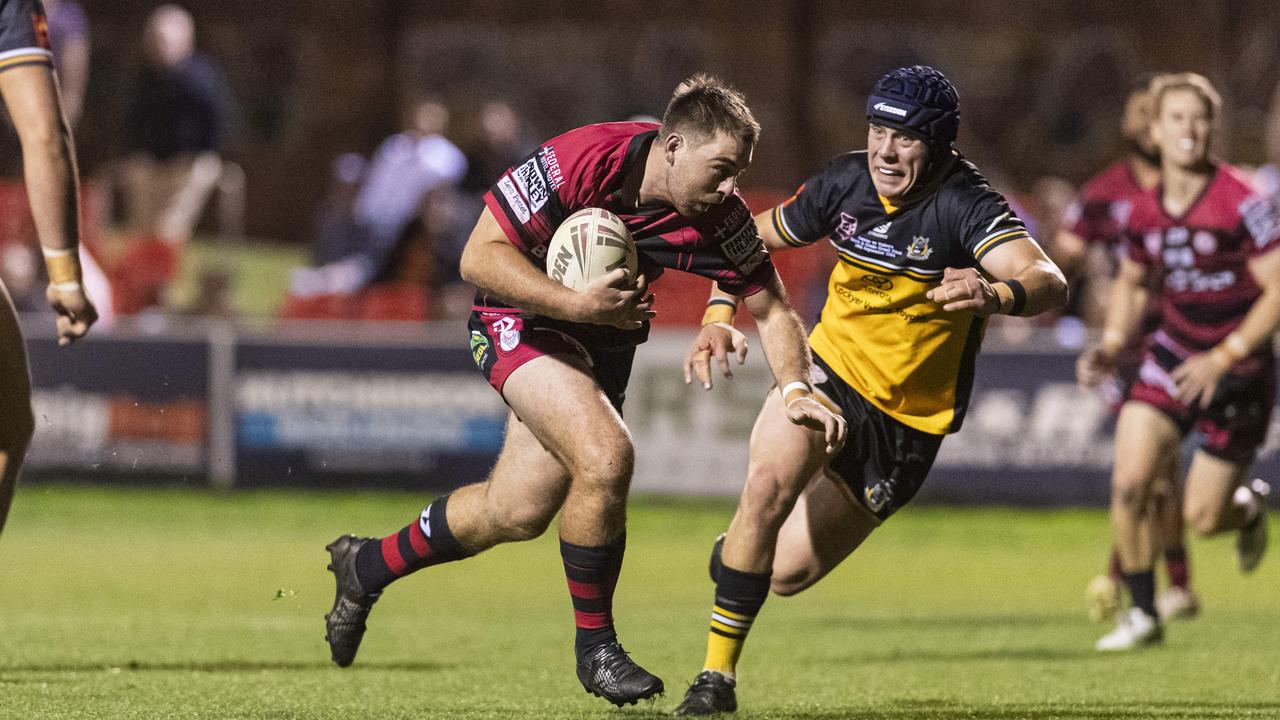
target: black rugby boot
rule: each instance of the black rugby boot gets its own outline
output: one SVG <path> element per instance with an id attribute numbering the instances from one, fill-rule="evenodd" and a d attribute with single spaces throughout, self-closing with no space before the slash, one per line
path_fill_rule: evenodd
<path id="1" fill-rule="evenodd" d="M 662 680 L 637 665 L 617 641 L 613 640 L 589 649 L 578 659 L 577 675 L 585 690 L 589 693 L 601 697 L 619 707 L 628 704 L 634 705 L 640 700 L 648 699 L 665 692 Z"/>
<path id="2" fill-rule="evenodd" d="M 735 688 L 735 682 L 719 672 L 702 671 L 687 691 L 683 700 L 673 713 L 678 716 L 696 716 L 735 712 L 737 708 Z"/>
<path id="3" fill-rule="evenodd" d="M 331 562 L 327 568 L 335 574 L 336 589 L 334 603 L 330 612 L 324 616 L 326 623 L 326 639 L 330 647 L 332 660 L 342 668 L 352 664 L 366 629 L 366 620 L 372 607 L 382 593 L 367 593 L 362 589 L 356 573 L 355 564 L 357 553 L 364 544 L 378 541 L 374 538 L 360 538 L 353 535 L 344 535 L 324 547 L 331 555 Z"/>

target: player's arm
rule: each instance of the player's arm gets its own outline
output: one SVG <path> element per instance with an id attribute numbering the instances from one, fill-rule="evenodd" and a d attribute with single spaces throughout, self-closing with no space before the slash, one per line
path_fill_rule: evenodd
<path id="1" fill-rule="evenodd" d="M 1000 244 L 981 256 L 979 262 L 984 272 L 997 281 L 991 282 L 975 268 L 946 268 L 940 285 L 928 291 L 927 297 L 947 311 L 970 310 L 981 318 L 997 313 L 1024 316 L 1031 316 L 1065 305 L 1068 294 L 1067 284 L 1061 271 L 1032 238 L 1024 237 Z"/>
<path id="2" fill-rule="evenodd" d="M 646 294 L 646 282 L 643 276 L 633 284 L 626 270 L 620 268 L 592 282 L 581 292 L 574 291 L 551 279 L 524 256 L 510 241 L 487 206 L 477 222 L 464 248 L 460 263 L 460 273 L 463 280 L 498 296 L 516 306 L 534 313 L 568 321 L 608 325 L 626 329 L 635 329 L 652 316 L 653 296 Z"/>
<path id="3" fill-rule="evenodd" d="M 1130 340 L 1146 307 L 1148 299 L 1147 281 L 1148 267 L 1128 257 L 1121 257 L 1117 273 L 1111 284 L 1107 302 L 1101 343 L 1088 348 L 1077 361 L 1077 381 L 1082 387 L 1089 388 L 1094 387 L 1113 371 L 1116 355 Z"/>
<path id="4" fill-rule="evenodd" d="M 812 389 L 808 381 L 811 362 L 811 357 L 801 320 L 788 303 L 781 281 L 775 272 L 769 283 L 760 291 L 744 298 L 743 302 L 756 320 L 764 353 L 781 393 L 790 422 L 824 433 L 828 452 L 833 452 L 843 445 L 846 429 L 844 420 L 831 412 L 812 396 Z"/>
<path id="5" fill-rule="evenodd" d="M 713 282 L 707 309 L 703 317 L 702 328 L 687 352 L 683 365 L 685 384 L 691 384 L 695 376 L 707 391 L 713 387 L 711 367 L 712 357 L 716 360 L 724 377 L 731 379 L 733 375 L 729 358 L 730 353 L 735 356 L 739 365 L 744 364 L 748 350 L 748 343 L 745 336 L 733 327 L 733 320 L 740 298 L 723 291 Z M 754 221 L 764 245 L 770 252 L 803 247 L 784 240 L 776 224 L 782 205 L 754 216 Z"/>
<path id="6" fill-rule="evenodd" d="M 96 309 L 84 293 L 78 250 L 79 243 L 77 178 L 72 141 L 60 107 L 55 75 L 49 66 L 40 63 L 9 68 L 0 73 L 0 90 L 19 138 L 23 153 L 24 175 L 37 234 L 45 256 L 50 282 L 47 292 L 48 301 L 57 313 L 58 341 L 64 345 L 84 335 L 97 318 Z"/>
<path id="7" fill-rule="evenodd" d="M 1199 400 L 1200 407 L 1207 407 L 1213 396 L 1220 378 L 1237 362 L 1250 354 L 1264 343 L 1269 343 L 1280 324 L 1280 249 L 1250 259 L 1247 269 L 1263 292 L 1252 305 L 1239 326 L 1210 351 L 1191 356 L 1172 371 L 1171 376 L 1178 387 L 1178 399 L 1189 405 Z"/>

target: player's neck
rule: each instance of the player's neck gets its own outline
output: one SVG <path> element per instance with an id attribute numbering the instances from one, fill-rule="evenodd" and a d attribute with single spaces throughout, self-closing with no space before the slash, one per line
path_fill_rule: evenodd
<path id="1" fill-rule="evenodd" d="M 1181 217 L 1200 196 L 1212 176 L 1213 165 L 1207 164 L 1193 168 L 1186 168 L 1166 163 L 1161 170 L 1161 202 L 1166 212 L 1173 217 Z"/>
<path id="2" fill-rule="evenodd" d="M 629 173 L 624 185 L 623 192 L 624 201 L 635 206 L 663 204 L 673 205 L 667 195 L 667 174 L 668 166 L 663 148 L 656 139 L 651 145 L 643 163 L 637 163 Z"/>
<path id="3" fill-rule="evenodd" d="M 1128 162 L 1131 174 L 1138 186 L 1148 190 L 1159 183 L 1161 175 L 1160 167 L 1137 155 L 1130 155 Z"/>

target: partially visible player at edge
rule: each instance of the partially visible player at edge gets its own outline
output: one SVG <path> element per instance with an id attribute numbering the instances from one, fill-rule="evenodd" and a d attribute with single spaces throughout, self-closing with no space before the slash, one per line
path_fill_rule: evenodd
<path id="1" fill-rule="evenodd" d="M 24 176 L 38 238 L 42 247 L 50 281 L 46 296 L 55 313 L 59 341 L 63 346 L 84 335 L 97 318 L 96 309 L 84 293 L 79 255 L 77 175 L 72 140 L 60 103 L 43 8 L 37 0 L 0 0 L 0 91 L 20 140 L 24 165 Z M 9 293 L 0 285 L 0 532 L 4 527 L 16 487 L 20 467 L 35 427 L 31 401 L 31 389 L 25 347 Z"/>
<path id="2" fill-rule="evenodd" d="M 711 556 L 715 595 L 705 663 L 676 712 L 683 716 L 736 710 L 736 667 L 745 639 L 768 594 L 793 595 L 815 584 L 861 544 L 876 527 L 911 499 L 924 481 L 945 434 L 959 430 L 970 394 L 974 362 L 989 314 L 1034 315 L 1065 303 L 1067 283 L 1004 200 L 952 146 L 959 126 L 959 94 L 945 75 L 931 68 L 913 65 L 882 76 L 868 102 L 867 150 L 840 155 L 802 185 L 790 200 L 756 217 L 768 249 L 785 250 L 805 246 L 829 235 L 839 254 L 820 321 L 809 337 L 813 352 L 811 384 L 769 392 L 751 435 L 748 477 L 734 518 Z M 696 372 L 708 385 L 711 354 L 726 368 L 728 349 L 743 346 L 729 323 L 734 301 L 717 292 L 685 365 L 686 382 Z M 784 407 L 811 392 L 850 423 L 845 449 L 833 452 L 818 432 L 778 421 Z"/>
<path id="3" fill-rule="evenodd" d="M 1154 110 L 1152 88 L 1156 75 L 1143 80 L 1127 99 L 1120 128 L 1127 147 L 1125 156 L 1086 182 L 1065 215 L 1067 228 L 1059 232 L 1054 245 L 1062 251 L 1064 268 L 1070 264 L 1084 265 L 1087 276 L 1085 288 L 1099 312 L 1104 312 L 1111 279 L 1116 273 L 1120 257 L 1125 251 L 1124 233 L 1137 197 L 1159 183 L 1159 153 L 1149 131 Z M 1179 476 L 1179 453 L 1169 453 L 1159 469 L 1152 493 L 1155 539 L 1162 551 L 1170 586 L 1156 598 L 1160 616 L 1166 619 L 1191 618 L 1199 612 L 1199 598 L 1191 586 L 1190 566 L 1186 549 Z M 1158 293 L 1151 293 L 1137 331 L 1117 354 L 1115 375 L 1104 388 L 1104 395 L 1116 413 L 1139 375 L 1145 338 L 1158 327 L 1161 315 Z M 1092 578 L 1086 592 L 1089 616 L 1096 621 L 1110 621 L 1121 606 L 1122 575 L 1118 552 L 1112 549 L 1107 574 Z"/>
<path id="4" fill-rule="evenodd" d="M 333 660 L 344 667 L 353 661 L 370 608 L 391 581 L 429 565 L 463 559 L 498 544 L 535 538 L 560 514 L 560 547 L 575 615 L 577 676 L 585 689 L 621 706 L 662 693 L 664 683 L 631 660 L 618 642 L 611 605 L 625 549 L 625 504 L 635 456 L 631 438 L 620 414 L 636 345 L 645 340 L 653 301 L 645 289 L 668 267 L 712 278 L 725 291 L 742 295 L 758 323 L 768 359 L 781 385 L 803 384 L 810 362 L 801 322 L 791 309 L 750 214 L 736 190 L 736 180 L 749 164 L 760 129 L 740 94 L 712 77 L 696 76 L 678 86 L 659 126 L 653 123 L 606 123 L 579 128 L 548 141 L 525 161 L 505 172 L 485 197 L 487 206 L 468 241 L 460 264 L 463 277 L 480 288 L 471 321 L 471 347 L 476 363 L 511 408 L 504 446 L 488 479 L 435 500 L 407 527 L 380 540 L 343 536 L 329 546 L 338 587 L 334 607 L 326 619 Z M 560 222 L 584 207 L 603 207 L 623 219 L 637 243 L 640 277 L 633 280 L 620 268 L 576 293 L 546 277 L 546 246 Z M 777 414 L 780 422 L 808 428 L 834 448 L 843 441 L 844 424 L 818 402 L 804 398 Z"/>
<path id="5" fill-rule="evenodd" d="M 1253 189 L 1244 173 L 1211 157 L 1212 126 L 1221 104 L 1216 89 L 1202 76 L 1186 73 L 1159 77 L 1154 90 L 1156 112 L 1151 131 L 1161 154 L 1161 184 L 1137 198 L 1126 231 L 1127 249 L 1111 292 L 1101 346 L 1089 349 L 1077 366 L 1080 383 L 1092 386 L 1113 369 L 1116 356 L 1132 335 L 1146 301 L 1148 275 L 1158 274 L 1164 310 L 1159 328 L 1148 339 L 1141 371 L 1117 420 L 1111 504 L 1113 538 L 1134 607 L 1119 616 L 1116 629 L 1096 642 L 1101 651 L 1129 650 L 1161 642 L 1164 634 L 1155 606 L 1149 494 L 1166 456 L 1177 453 L 1182 439 L 1194 428 L 1202 438 L 1186 475 L 1183 510 L 1187 522 L 1200 537 L 1236 530 L 1238 558 L 1243 573 L 1255 569 L 1266 548 L 1265 482 L 1245 483 L 1246 474 L 1267 431 L 1274 398 L 1275 368 L 1271 340 L 1280 320 L 1280 212 Z"/>

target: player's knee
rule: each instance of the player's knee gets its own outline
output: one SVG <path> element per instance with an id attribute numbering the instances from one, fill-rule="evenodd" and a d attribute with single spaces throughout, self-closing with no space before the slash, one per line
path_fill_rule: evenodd
<path id="1" fill-rule="evenodd" d="M 739 513 L 755 521 L 768 524 L 780 524 L 787 516 L 794 506 L 801 488 L 791 481 L 784 469 L 765 465 L 752 468 L 740 504 Z"/>
<path id="2" fill-rule="evenodd" d="M 1135 475 L 1118 474 L 1113 478 L 1112 489 L 1112 502 L 1125 511 L 1136 514 L 1142 514 L 1151 498 L 1150 485 L 1147 478 Z"/>
<path id="3" fill-rule="evenodd" d="M 634 448 L 629 438 L 623 437 L 593 443 L 584 449 L 572 470 L 573 480 L 578 486 L 593 489 L 597 492 L 605 494 L 625 494 L 633 472 L 635 459 Z"/>
<path id="4" fill-rule="evenodd" d="M 1187 526 L 1198 536 L 1203 537 L 1211 535 L 1221 529 L 1221 515 L 1217 509 L 1208 504 L 1190 504 L 1184 508 L 1184 519 Z"/>

